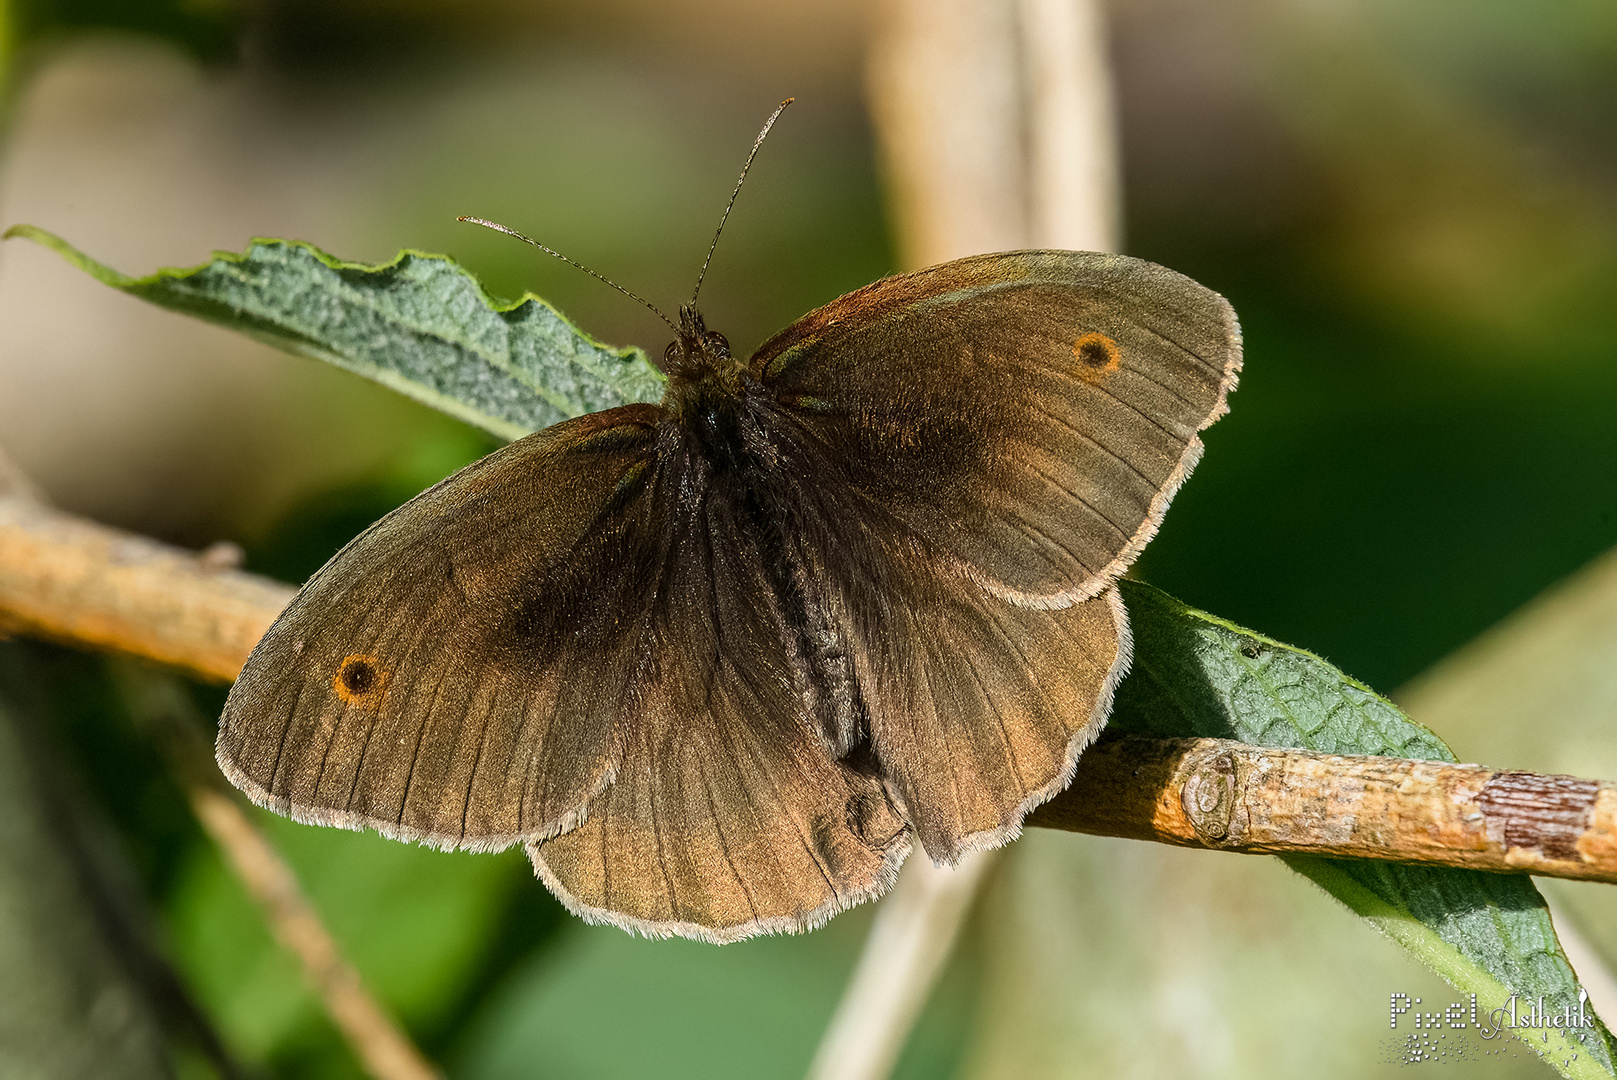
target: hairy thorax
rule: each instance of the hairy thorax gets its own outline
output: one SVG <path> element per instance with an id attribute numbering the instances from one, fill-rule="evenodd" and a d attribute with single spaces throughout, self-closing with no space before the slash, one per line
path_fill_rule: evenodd
<path id="1" fill-rule="evenodd" d="M 668 384 L 661 405 L 673 419 L 690 424 L 701 410 L 717 410 L 733 406 L 741 391 L 744 363 L 732 355 L 726 338 L 716 331 L 707 330 L 699 312 L 689 305 L 681 307 L 679 337 L 668 345 L 664 355 Z"/>

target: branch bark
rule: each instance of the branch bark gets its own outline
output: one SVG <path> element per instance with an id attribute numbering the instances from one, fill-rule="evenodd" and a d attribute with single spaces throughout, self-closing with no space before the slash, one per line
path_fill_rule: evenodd
<path id="1" fill-rule="evenodd" d="M 1267 749 L 1212 738 L 1167 740 L 1128 736 L 1104 739 L 1085 753 L 1071 788 L 1031 816 L 1030 825 L 1222 850 L 1384 859 L 1617 883 L 1617 782 L 1424 761 Z M 0 498 L 0 623 L 56 640 L 166 662 L 216 681 L 233 679 L 253 646 L 255 628 L 267 627 L 293 593 L 289 587 L 234 570 L 207 569 L 201 556 L 13 498 Z"/>
<path id="2" fill-rule="evenodd" d="M 229 569 L 220 561 L 62 513 L 25 497 L 0 497 L 0 631 L 24 633 L 72 645 L 135 656 L 173 666 L 208 681 L 232 682 L 255 644 L 296 591 L 289 586 Z"/>
<path id="3" fill-rule="evenodd" d="M 1031 815 L 1028 824 L 1064 830 L 1255 854 L 1307 854 L 1413 862 L 1499 872 L 1524 872 L 1571 879 L 1617 882 L 1617 783 L 1443 762 L 1267 749 L 1219 739 L 1164 739 L 1126 736 L 1103 739 L 1083 754 L 1071 787 Z"/>

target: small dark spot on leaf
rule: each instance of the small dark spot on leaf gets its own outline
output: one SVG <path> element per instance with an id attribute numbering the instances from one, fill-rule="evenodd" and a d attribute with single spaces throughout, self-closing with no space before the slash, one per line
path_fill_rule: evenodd
<path id="1" fill-rule="evenodd" d="M 1249 659 L 1257 659 L 1267 650 L 1265 645 L 1256 639 L 1248 636 L 1242 636 L 1239 647 L 1241 653 Z"/>

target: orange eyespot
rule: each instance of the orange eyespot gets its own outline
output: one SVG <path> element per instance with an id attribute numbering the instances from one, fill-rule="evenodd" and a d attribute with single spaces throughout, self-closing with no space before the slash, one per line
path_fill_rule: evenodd
<path id="1" fill-rule="evenodd" d="M 369 655 L 351 655 L 344 658 L 333 680 L 333 688 L 345 703 L 366 706 L 379 705 L 388 680 L 388 675 L 380 666 L 376 657 Z"/>
<path id="2" fill-rule="evenodd" d="M 1073 353 L 1078 363 L 1076 374 L 1083 379 L 1091 379 L 1119 369 L 1121 351 L 1115 340 L 1096 332 L 1092 332 L 1079 337 L 1073 347 Z"/>

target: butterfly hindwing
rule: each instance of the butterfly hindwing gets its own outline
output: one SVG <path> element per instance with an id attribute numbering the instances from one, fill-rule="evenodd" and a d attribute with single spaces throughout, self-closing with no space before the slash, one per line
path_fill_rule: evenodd
<path id="1" fill-rule="evenodd" d="M 783 602 L 779 567 L 769 563 L 771 536 L 765 508 L 746 489 L 722 481 L 675 436 L 650 493 L 670 545 L 658 580 L 645 639 L 647 660 L 635 685 L 633 719 L 615 783 L 595 799 L 581 828 L 528 847 L 538 873 L 569 906 L 585 916 L 661 936 L 672 932 L 723 942 L 767 930 L 803 929 L 886 888 L 908 849 L 908 831 L 878 778 L 835 759 L 805 712 L 796 618 Z"/>
<path id="2" fill-rule="evenodd" d="M 951 863 L 968 851 L 1001 845 L 1019 834 L 1024 815 L 1068 786 L 1080 752 L 1099 735 L 1110 712 L 1114 687 L 1127 669 L 1130 650 L 1126 615 L 1115 587 L 1090 600 L 1059 610 L 1023 609 L 983 593 L 973 581 L 955 587 L 939 586 L 917 607 L 892 605 L 880 630 L 857 648 L 872 740 L 886 776 L 924 848 L 936 861 Z"/>
<path id="3" fill-rule="evenodd" d="M 828 639 L 819 655 L 847 658 L 846 672 L 829 663 L 829 684 L 845 673 L 848 689 L 822 703 L 816 718 L 826 740 L 840 754 L 871 756 L 930 857 L 950 863 L 968 850 L 1000 844 L 1017 834 L 1024 814 L 1066 786 L 1079 753 L 1099 732 L 1109 712 L 1112 692 L 1130 657 L 1127 618 L 1114 587 L 1089 600 L 1054 609 L 1023 607 L 993 594 L 890 506 L 862 489 L 856 479 L 870 465 L 840 458 L 766 398 L 753 410 L 760 443 L 768 445 L 765 488 L 777 494 L 791 562 L 799 567 L 805 609 L 821 613 L 814 628 Z M 814 477 L 813 484 L 792 482 L 795 476 Z"/>

